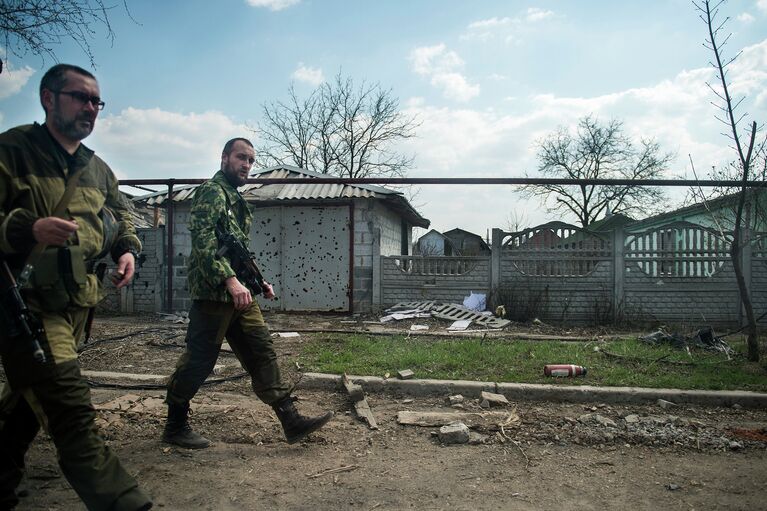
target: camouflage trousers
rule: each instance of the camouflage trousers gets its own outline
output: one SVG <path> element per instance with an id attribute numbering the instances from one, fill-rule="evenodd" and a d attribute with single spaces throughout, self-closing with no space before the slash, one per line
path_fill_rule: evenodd
<path id="1" fill-rule="evenodd" d="M 150 509 L 151 501 L 138 487 L 136 480 L 128 473 L 98 433 L 94 423 L 96 413 L 91 401 L 90 389 L 80 372 L 77 356 L 77 343 L 82 338 L 88 309 L 73 309 L 58 313 L 38 313 L 46 332 L 42 343 L 48 359 L 44 365 L 34 361 L 28 354 L 11 349 L 17 339 L 0 338 L 2 344 L 3 365 L 9 380 L 4 386 L 0 398 L 0 509 L 11 509 L 16 503 L 15 491 L 23 476 L 25 454 L 41 427 L 49 434 L 56 447 L 59 465 L 65 477 L 89 510 L 129 510 Z"/>
<path id="2" fill-rule="evenodd" d="M 272 404 L 290 394 L 290 388 L 282 382 L 272 339 L 257 302 L 253 301 L 249 307 L 242 311 L 235 310 L 232 303 L 202 300 L 195 300 L 190 310 L 185 351 L 177 362 L 175 371 L 169 381 L 166 402 L 186 406 L 212 371 L 218 357 L 224 337 L 243 367 L 250 375 L 252 388 L 260 400 L 267 404 Z"/>

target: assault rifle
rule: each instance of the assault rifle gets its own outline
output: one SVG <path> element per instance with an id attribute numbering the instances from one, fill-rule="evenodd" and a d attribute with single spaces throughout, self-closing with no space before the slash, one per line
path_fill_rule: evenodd
<path id="1" fill-rule="evenodd" d="M 262 294 L 265 288 L 265 281 L 255 259 L 255 254 L 249 251 L 245 245 L 231 233 L 224 231 L 218 224 L 216 227 L 216 235 L 220 243 L 220 247 L 214 256 L 218 259 L 226 255 L 238 279 L 248 287 L 257 295 Z"/>
<path id="2" fill-rule="evenodd" d="M 0 266 L 0 303 L 4 317 L 3 323 L 7 329 L 7 338 L 12 339 L 18 338 L 23 342 L 27 344 L 26 348 L 30 351 L 34 360 L 43 365 L 46 361 L 46 356 L 39 341 L 44 337 L 44 330 L 42 324 L 29 310 L 20 292 L 19 287 L 6 261 L 2 260 Z"/>

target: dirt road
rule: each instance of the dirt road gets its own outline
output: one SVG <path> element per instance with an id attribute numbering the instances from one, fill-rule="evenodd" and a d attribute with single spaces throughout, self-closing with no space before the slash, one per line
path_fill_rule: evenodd
<path id="1" fill-rule="evenodd" d="M 396 418 L 399 410 L 485 413 L 473 395 L 454 407 L 444 397 L 416 398 L 400 395 L 367 394 L 380 429 L 372 431 L 353 414 L 351 404 L 343 393 L 300 390 L 298 406 L 306 414 L 332 409 L 336 415 L 327 427 L 296 446 L 286 444 L 272 410 L 253 397 L 246 379 L 204 388 L 194 401 L 192 423 L 197 430 L 214 441 L 212 448 L 191 452 L 159 443 L 165 413 L 162 390 L 94 388 L 101 432 L 155 500 L 156 508 L 173 510 L 332 509 L 378 510 L 421 509 L 493 510 L 500 509 L 767 509 L 767 411 L 686 407 L 579 405 L 520 402 L 497 410 L 508 413 L 508 425 L 475 430 L 483 436 L 474 444 L 442 445 L 433 434 L 440 428 L 399 425 Z M 178 332 L 159 329 L 95 345 L 81 355 L 85 369 L 168 374 L 180 351 L 170 346 L 179 340 Z M 28 458 L 27 494 L 19 510 L 84 510 L 59 471 L 51 442 L 43 435 L 36 440 Z M 96 338 L 116 337 L 141 327 L 134 322 L 125 325 L 97 324 Z M 296 379 L 290 356 L 298 347 L 286 343 L 280 352 L 287 378 Z M 238 370 L 231 355 L 221 355 L 222 375 Z"/>

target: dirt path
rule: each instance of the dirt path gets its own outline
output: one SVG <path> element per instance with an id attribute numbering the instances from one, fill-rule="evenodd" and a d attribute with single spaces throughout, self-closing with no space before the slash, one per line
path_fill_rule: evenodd
<path id="1" fill-rule="evenodd" d="M 458 407 L 448 405 L 444 396 L 432 398 L 371 394 L 367 397 L 381 429 L 373 431 L 355 417 L 348 399 L 341 393 L 299 390 L 299 409 L 308 414 L 332 409 L 336 415 L 328 426 L 299 445 L 287 446 L 272 411 L 252 396 L 246 379 L 206 388 L 194 399 L 192 424 L 215 443 L 204 451 L 185 451 L 158 442 L 165 414 L 162 390 L 94 389 L 102 434 L 163 510 L 329 509 L 382 510 L 417 509 L 491 510 L 504 509 L 765 509 L 767 462 L 767 411 L 686 407 L 579 405 L 521 402 L 502 409 L 514 419 L 502 431 L 495 427 L 476 431 L 484 436 L 479 444 L 442 445 L 434 435 L 438 428 L 398 425 L 396 413 L 403 410 L 483 413 L 476 399 L 469 397 Z M 173 347 L 180 334 L 166 329 L 99 344 L 81 355 L 85 369 L 168 374 L 180 352 Z M 18 510 L 84 510 L 57 468 L 53 445 L 43 435 L 35 441 L 28 458 L 28 493 Z M 96 338 L 113 337 L 142 327 L 134 322 L 97 324 Z M 288 379 L 295 381 L 288 355 L 300 347 L 281 342 L 281 356 Z M 223 355 L 222 375 L 238 369 L 229 356 Z"/>

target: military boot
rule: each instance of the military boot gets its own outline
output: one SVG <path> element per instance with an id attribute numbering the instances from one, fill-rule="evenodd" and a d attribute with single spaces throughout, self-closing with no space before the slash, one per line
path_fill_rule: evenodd
<path id="1" fill-rule="evenodd" d="M 169 404 L 168 409 L 168 417 L 162 438 L 163 442 L 190 449 L 201 449 L 206 448 L 211 444 L 208 439 L 193 431 L 188 422 L 187 417 L 189 409 L 189 403 L 184 406 L 173 404 Z"/>
<path id="2" fill-rule="evenodd" d="M 311 433 L 318 430 L 328 422 L 333 416 L 332 411 L 317 417 L 306 417 L 299 414 L 295 407 L 291 397 L 288 396 L 271 405 L 274 410 L 281 423 L 288 443 L 291 444 L 296 443 Z"/>

